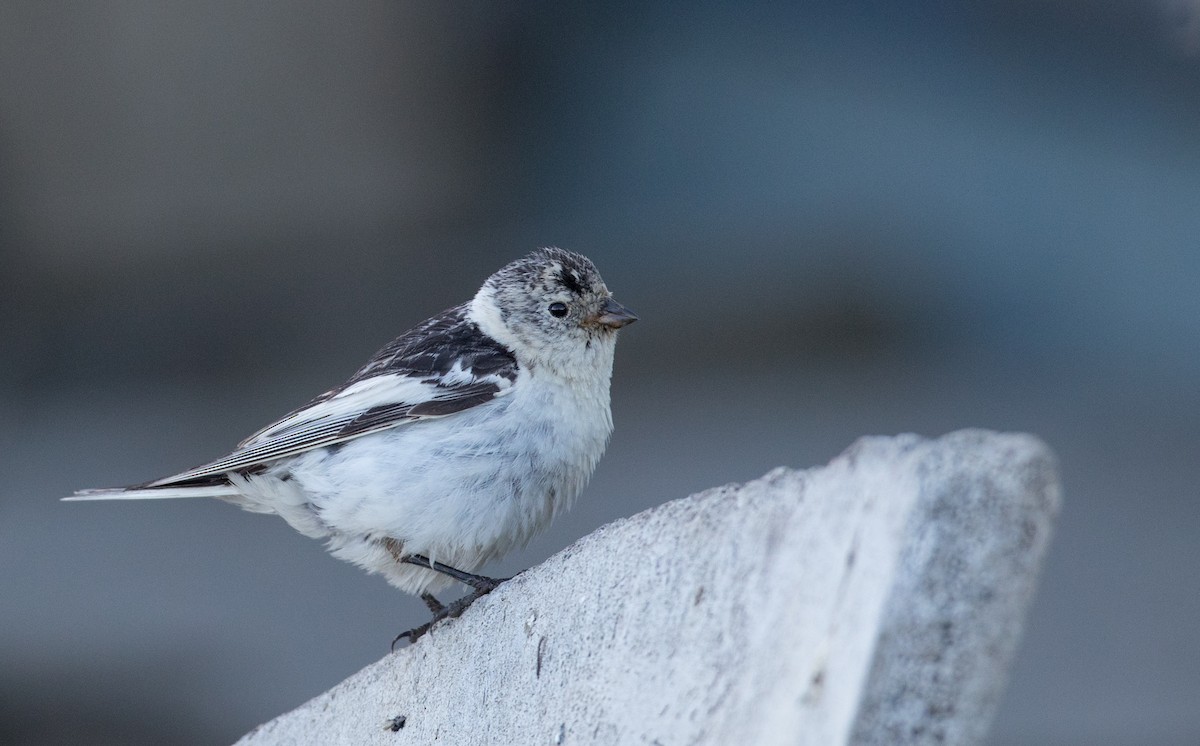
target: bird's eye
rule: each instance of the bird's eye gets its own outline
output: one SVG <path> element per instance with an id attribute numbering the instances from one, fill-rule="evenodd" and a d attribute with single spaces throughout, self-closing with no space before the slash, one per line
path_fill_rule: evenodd
<path id="1" fill-rule="evenodd" d="M 553 302 L 548 307 L 548 312 L 553 316 L 557 318 L 561 318 L 567 315 L 568 309 L 565 303 L 559 302 Z"/>

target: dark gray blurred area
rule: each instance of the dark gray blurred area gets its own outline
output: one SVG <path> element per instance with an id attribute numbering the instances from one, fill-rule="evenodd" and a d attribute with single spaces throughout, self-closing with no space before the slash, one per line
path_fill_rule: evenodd
<path id="1" fill-rule="evenodd" d="M 1060 454 L 1067 504 L 991 744 L 1200 744 L 1200 141 L 1200 10 L 1195 0 L 983 3 L 722 3 L 494 4 L 0 3 L 0 695 L 0 743 L 219 743 L 305 701 L 386 652 L 393 635 L 425 619 L 424 606 L 325 553 L 281 522 L 213 502 L 59 504 L 72 489 L 140 482 L 217 457 L 247 434 L 344 378 L 389 338 L 436 311 L 467 299 L 491 271 L 538 245 L 557 244 L 590 254 L 617 295 L 643 318 L 622 335 L 613 390 L 617 429 L 609 452 L 576 509 L 527 549 L 489 570 L 505 575 L 537 562 L 603 523 L 709 486 L 753 478 L 773 467 L 821 465 L 861 435 L 913 431 L 934 436 L 966 425 L 1038 433 Z"/>

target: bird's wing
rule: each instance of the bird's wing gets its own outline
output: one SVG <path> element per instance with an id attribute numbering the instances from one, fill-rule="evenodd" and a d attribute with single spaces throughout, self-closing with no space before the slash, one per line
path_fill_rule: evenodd
<path id="1" fill-rule="evenodd" d="M 265 463 L 422 419 L 447 416 L 486 403 L 509 393 L 517 375 L 517 361 L 505 347 L 482 333 L 474 323 L 466 319 L 464 305 L 438 315 L 393 341 L 378 353 L 344 385 L 325 394 L 244 440 L 231 454 L 206 464 L 142 486 L 151 488 L 172 485 L 254 467 Z"/>

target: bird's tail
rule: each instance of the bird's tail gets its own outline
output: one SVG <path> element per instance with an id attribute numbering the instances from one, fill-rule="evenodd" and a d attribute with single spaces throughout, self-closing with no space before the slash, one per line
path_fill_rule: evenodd
<path id="1" fill-rule="evenodd" d="M 200 497 L 227 498 L 236 497 L 239 493 L 231 484 L 218 484 L 216 485 L 182 485 L 151 488 L 141 487 L 89 489 L 76 491 L 72 496 L 62 498 L 63 501 L 130 500 L 186 498 Z"/>

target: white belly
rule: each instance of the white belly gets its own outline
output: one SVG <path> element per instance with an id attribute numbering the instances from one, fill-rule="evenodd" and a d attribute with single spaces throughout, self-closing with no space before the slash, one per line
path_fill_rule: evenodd
<path id="1" fill-rule="evenodd" d="M 288 487 L 302 493 L 310 511 L 328 531 L 332 553 L 385 576 L 403 590 L 418 591 L 444 584 L 439 575 L 408 565 L 400 565 L 381 543 L 387 537 L 398 543 L 405 554 L 422 554 L 468 572 L 526 542 L 575 500 L 603 452 L 612 428 L 607 384 L 588 396 L 554 378 L 528 377 L 507 396 L 448 417 L 414 422 L 296 457 L 264 478 L 288 476 Z"/>

